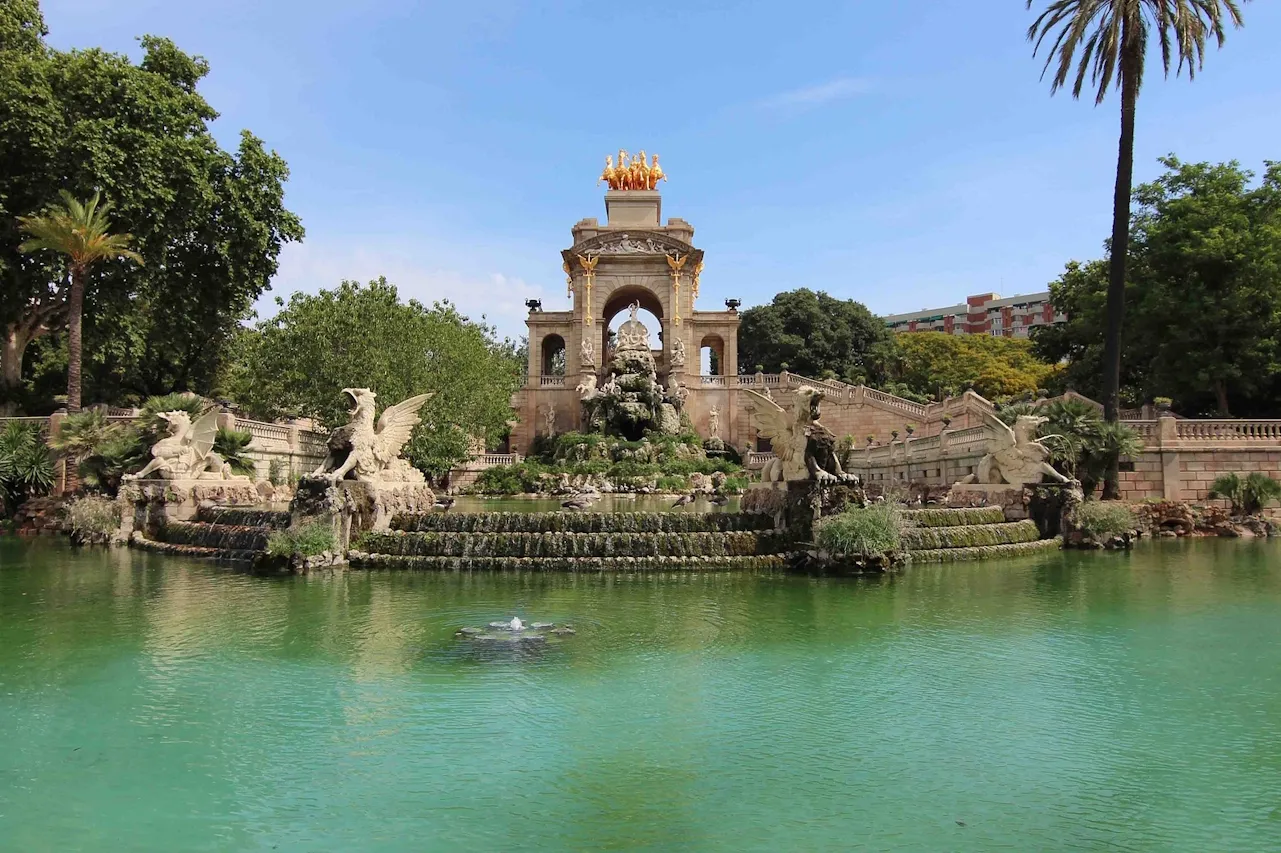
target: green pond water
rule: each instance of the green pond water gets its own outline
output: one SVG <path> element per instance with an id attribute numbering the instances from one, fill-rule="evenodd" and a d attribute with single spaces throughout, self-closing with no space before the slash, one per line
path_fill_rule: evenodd
<path id="1" fill-rule="evenodd" d="M 206 564 L 120 550 L 79 552 L 58 544 L 0 539 L 0 851 L 397 851 L 522 850 L 1281 851 L 1281 546 L 1256 542 L 1151 543 L 1129 554 L 1066 553 L 1025 560 L 920 567 L 884 581 L 824 580 L 772 575 L 543 575 L 364 573 L 281 579 L 251 577 Z M 455 640 L 456 628 L 511 617 L 574 623 L 578 635 L 537 644 Z"/>

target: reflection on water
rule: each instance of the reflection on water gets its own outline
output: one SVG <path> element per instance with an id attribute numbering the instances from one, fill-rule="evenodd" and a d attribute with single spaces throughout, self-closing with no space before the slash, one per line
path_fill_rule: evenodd
<path id="1" fill-rule="evenodd" d="M 1130 554 L 1068 554 L 976 565 L 916 567 L 896 578 L 856 581 L 733 574 L 584 575 L 356 573 L 281 579 L 252 578 L 200 563 L 119 550 L 87 552 L 0 540 L 0 849 L 263 850 L 453 850 L 497 845 L 559 849 L 806 850 L 1277 850 L 1281 755 L 1281 550 L 1263 542 L 1156 543 Z M 575 625 L 577 635 L 556 643 L 484 645 L 454 638 L 456 629 L 513 616 Z"/>

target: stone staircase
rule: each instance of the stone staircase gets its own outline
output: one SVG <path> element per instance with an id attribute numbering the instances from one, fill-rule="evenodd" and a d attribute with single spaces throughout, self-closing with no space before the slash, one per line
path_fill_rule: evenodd
<path id="1" fill-rule="evenodd" d="M 374 569 L 601 571 L 685 570 L 691 571 L 783 568 L 791 539 L 773 528 L 771 520 L 765 516 L 729 513 L 556 513 L 452 513 L 406 514 L 394 518 L 391 531 L 363 534 L 348 557 L 353 567 Z"/>
<path id="2" fill-rule="evenodd" d="M 1035 523 L 1030 520 L 1006 522 L 1001 507 L 982 507 L 978 508 L 928 508 L 905 511 L 907 525 L 902 537 L 912 563 L 930 563 L 972 560 L 1024 555 L 1056 550 L 1061 547 L 1061 539 L 1041 540 Z"/>

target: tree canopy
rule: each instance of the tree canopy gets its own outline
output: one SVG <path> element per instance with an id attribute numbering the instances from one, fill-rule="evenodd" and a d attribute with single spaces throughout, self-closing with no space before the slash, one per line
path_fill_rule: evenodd
<path id="1" fill-rule="evenodd" d="M 753 307 L 742 312 L 738 337 L 740 373 L 752 373 L 758 364 L 766 372 L 778 372 L 784 368 L 799 374 L 816 377 L 826 371 L 832 371 L 840 378 L 851 383 L 874 382 L 881 378 L 878 368 L 877 349 L 890 345 L 892 337 L 882 320 L 873 315 L 863 304 L 803 288 L 777 294 L 770 304 Z"/>
<path id="2" fill-rule="evenodd" d="M 186 55 L 166 38 L 142 36 L 143 59 L 136 66 L 127 57 L 97 49 L 57 51 L 44 44 L 45 26 L 37 2 L 19 0 L 0 4 L 0 293 L 0 321 L 4 339 L 0 354 L 0 403 L 33 396 L 31 382 L 48 379 L 33 395 L 65 383 L 65 358 L 49 340 L 65 326 L 67 264 L 53 255 L 20 256 L 18 217 L 40 215 L 63 189 L 82 199 L 99 191 L 114 204 L 113 227 L 134 237 L 131 247 L 148 260 L 145 268 L 111 260 L 95 268 L 85 286 L 86 398 L 124 402 L 177 389 L 208 390 L 227 341 L 275 273 L 281 245 L 304 236 L 297 217 L 284 208 L 285 161 L 244 130 L 236 153 L 221 150 L 208 129 L 217 114 L 196 89 L 210 68 L 203 58 Z"/>
<path id="3" fill-rule="evenodd" d="M 885 365 L 891 380 L 906 387 L 912 393 L 930 398 L 956 395 L 969 388 L 992 401 L 1034 392 L 1047 386 L 1056 374 L 1056 368 L 1037 359 L 1029 340 L 985 335 L 953 335 L 937 331 L 900 333 L 895 336 L 893 356 Z"/>
<path id="4" fill-rule="evenodd" d="M 1253 174 L 1237 164 L 1185 163 L 1172 156 L 1161 159 L 1167 170 L 1160 178 L 1137 188 L 1126 302 L 1134 307 L 1124 342 L 1122 388 L 1132 405 L 1161 396 L 1174 398 L 1178 410 L 1191 414 L 1275 415 L 1281 366 L 1281 164 L 1268 162 L 1262 181 L 1252 187 Z M 1051 285 L 1052 301 L 1070 317 L 1066 324 L 1038 331 L 1035 351 L 1046 360 L 1066 359 L 1065 380 L 1084 394 L 1097 395 L 1105 312 L 1106 271 L 1102 261 L 1069 264 L 1064 274 Z"/>
<path id="5" fill-rule="evenodd" d="M 473 436 L 491 442 L 502 436 L 513 413 L 509 401 L 520 384 L 523 367 L 510 341 L 499 342 L 489 326 L 469 320 L 447 302 L 427 307 L 416 301 L 402 302 L 395 287 L 382 278 L 365 285 L 350 281 L 316 294 L 295 293 L 276 316 L 244 331 L 237 343 L 237 359 L 226 375 L 224 391 L 246 410 L 263 417 L 302 416 L 315 418 L 330 428 L 348 422 L 350 402 L 341 392 L 346 387 L 369 387 L 377 393 L 380 409 L 422 392 L 435 394 L 421 412 L 422 420 L 405 452 L 412 462 L 432 474 L 442 474 L 467 457 Z"/>

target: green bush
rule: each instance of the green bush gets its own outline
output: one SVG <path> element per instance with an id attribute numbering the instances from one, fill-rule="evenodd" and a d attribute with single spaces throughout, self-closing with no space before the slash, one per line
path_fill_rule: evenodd
<path id="1" fill-rule="evenodd" d="M 871 558 L 889 556 L 899 553 L 902 548 L 903 514 L 895 504 L 886 503 L 861 508 L 853 507 L 842 513 L 820 520 L 815 527 L 815 538 L 817 546 L 830 553 L 850 557 Z"/>
<path id="2" fill-rule="evenodd" d="M 95 495 L 85 495 L 67 502 L 65 509 L 68 525 L 73 539 L 83 542 L 108 542 L 120 525 L 121 517 L 119 505 L 113 500 Z"/>
<path id="3" fill-rule="evenodd" d="M 1208 496 L 1226 498 L 1231 502 L 1233 515 L 1251 515 L 1258 514 L 1266 504 L 1273 500 L 1281 499 L 1281 483 L 1259 471 L 1243 477 L 1235 473 L 1218 476 L 1212 485 Z"/>
<path id="4" fill-rule="evenodd" d="M 335 549 L 336 545 L 331 524 L 324 522 L 315 522 L 298 527 L 273 531 L 268 538 L 266 550 L 269 556 L 286 558 L 295 557 L 311 557 Z"/>
<path id="5" fill-rule="evenodd" d="M 252 440 L 253 436 L 250 432 L 224 428 L 220 426 L 215 437 L 213 449 L 230 467 L 232 472 L 236 474 L 253 476 L 256 472 L 256 463 L 245 454 L 245 449 Z"/>
<path id="6" fill-rule="evenodd" d="M 1076 525 L 1088 538 L 1103 539 L 1122 534 L 1135 528 L 1136 522 L 1134 514 L 1126 504 L 1113 501 L 1086 501 L 1076 509 Z"/>
<path id="7" fill-rule="evenodd" d="M 53 485 L 54 474 L 53 463 L 45 444 L 43 435 L 37 426 L 16 421 L 7 423 L 0 433 L 0 515 L 8 515 L 27 498 L 45 494 Z"/>
<path id="8" fill-rule="evenodd" d="M 268 481 L 274 486 L 280 486 L 287 482 L 284 464 L 279 459 L 274 459 L 269 462 L 268 469 Z"/>

